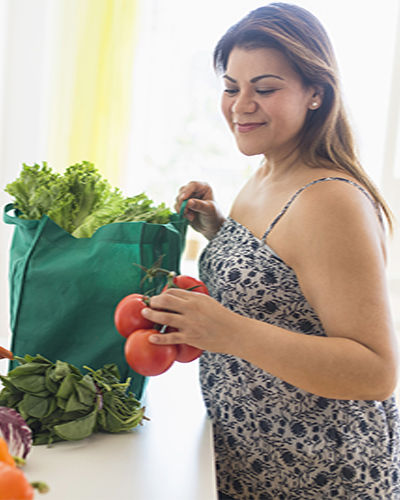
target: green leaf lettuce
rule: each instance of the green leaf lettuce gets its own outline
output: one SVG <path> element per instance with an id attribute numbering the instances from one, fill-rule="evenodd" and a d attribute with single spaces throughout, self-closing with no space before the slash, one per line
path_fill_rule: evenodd
<path id="1" fill-rule="evenodd" d="M 142 221 L 163 224 L 169 222 L 172 212 L 163 202 L 157 206 L 143 193 L 132 197 L 124 197 L 121 191 L 117 188 L 112 188 L 108 181 L 102 178 L 99 172 L 91 162 L 81 162 L 68 167 L 63 174 L 53 172 L 44 162 L 42 166 L 37 164 L 30 166 L 24 164 L 19 177 L 13 182 L 8 184 L 4 190 L 14 198 L 13 203 L 21 218 L 37 220 L 46 215 L 62 228 L 77 238 L 90 238 L 98 228 L 110 223 Z"/>

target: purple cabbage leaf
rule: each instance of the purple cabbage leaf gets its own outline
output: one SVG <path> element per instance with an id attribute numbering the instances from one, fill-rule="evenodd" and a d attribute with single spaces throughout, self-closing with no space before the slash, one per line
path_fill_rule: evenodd
<path id="1" fill-rule="evenodd" d="M 21 458 L 25 460 L 32 447 L 32 431 L 19 413 L 15 410 L 11 408 L 0 406 L 0 435 L 7 443 L 10 454 L 15 457 Z"/>

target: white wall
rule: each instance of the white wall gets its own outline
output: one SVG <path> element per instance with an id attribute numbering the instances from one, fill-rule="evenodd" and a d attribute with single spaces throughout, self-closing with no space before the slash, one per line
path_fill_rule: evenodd
<path id="1" fill-rule="evenodd" d="M 398 332 L 400 332 L 400 7 L 397 14 L 397 20 L 395 52 L 393 56 L 393 69 L 390 92 L 390 105 L 388 109 L 386 125 L 386 136 L 384 154 L 384 161 L 382 173 L 382 189 L 390 204 L 396 218 L 397 218 L 394 235 L 389 241 L 389 258 L 388 273 L 393 313 Z"/>
<path id="2" fill-rule="evenodd" d="M 1 0 L 0 5 L 0 129 L 0 205 L 2 210 L 6 203 L 10 203 L 10 197 L 3 191 L 6 184 L 16 178 L 23 162 L 30 164 L 46 160 L 47 142 L 48 90 L 50 61 L 49 57 L 51 46 L 49 39 L 51 28 L 52 0 Z M 8 288 L 7 284 L 8 268 L 8 250 L 13 228 L 0 221 L 0 341 L 8 336 Z"/>

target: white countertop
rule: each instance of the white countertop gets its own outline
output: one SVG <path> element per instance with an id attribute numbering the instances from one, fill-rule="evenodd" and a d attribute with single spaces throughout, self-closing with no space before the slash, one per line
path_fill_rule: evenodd
<path id="1" fill-rule="evenodd" d="M 211 424 L 206 415 L 198 383 L 198 361 L 186 364 L 176 363 L 166 373 L 150 379 L 143 403 L 146 408 L 145 414 L 150 419 L 129 433 L 119 434 L 96 434 L 82 441 L 56 443 L 50 447 L 45 445 L 34 446 L 23 470 L 30 481 L 45 481 L 51 490 L 45 495 L 36 494 L 34 499 L 49 500 L 217 500 L 212 439 Z"/>

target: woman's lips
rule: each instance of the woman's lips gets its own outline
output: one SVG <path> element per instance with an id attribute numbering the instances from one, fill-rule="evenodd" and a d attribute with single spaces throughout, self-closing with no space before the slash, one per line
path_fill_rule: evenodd
<path id="1" fill-rule="evenodd" d="M 245 133 L 250 132 L 261 127 L 265 125 L 265 123 L 263 122 L 252 122 L 250 123 L 235 123 L 235 126 L 236 130 L 240 133 Z"/>

